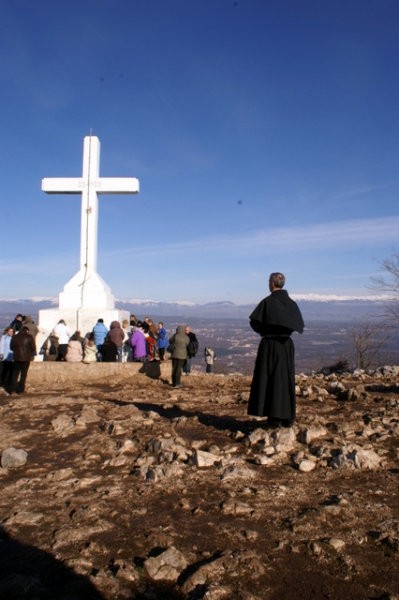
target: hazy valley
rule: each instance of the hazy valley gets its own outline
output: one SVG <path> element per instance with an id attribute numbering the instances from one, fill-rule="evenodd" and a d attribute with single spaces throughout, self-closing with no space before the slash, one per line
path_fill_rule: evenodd
<path id="1" fill-rule="evenodd" d="M 251 374 L 260 338 L 250 329 L 248 316 L 254 307 L 247 305 L 241 306 L 228 302 L 218 302 L 201 305 L 193 305 L 181 303 L 143 302 L 119 302 L 118 306 L 141 318 L 149 315 L 154 321 L 162 320 L 169 334 L 173 333 L 179 323 L 189 323 L 200 340 L 200 352 L 193 362 L 193 369 L 204 371 L 203 349 L 208 345 L 214 348 L 217 357 L 214 369 L 216 373 L 234 373 Z M 293 338 L 296 350 L 296 371 L 308 373 L 332 364 L 341 359 L 346 359 L 351 366 L 355 366 L 355 352 L 352 332 L 354 328 L 359 330 L 366 324 L 382 322 L 386 308 L 383 302 L 355 299 L 343 301 L 297 300 L 305 320 L 306 327 L 303 335 L 294 334 Z M 7 326 L 18 312 L 31 315 L 37 323 L 38 310 L 54 306 L 53 300 L 45 299 L 36 300 L 26 299 L 24 300 L 0 300 L 0 325 L 2 329 Z M 373 359 L 373 366 L 399 363 L 399 332 L 391 329 L 389 337 Z"/>

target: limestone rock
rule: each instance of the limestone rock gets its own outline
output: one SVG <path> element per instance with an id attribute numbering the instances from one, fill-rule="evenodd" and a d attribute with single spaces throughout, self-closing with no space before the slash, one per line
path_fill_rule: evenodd
<path id="1" fill-rule="evenodd" d="M 146 570 L 148 574 L 152 579 L 157 580 L 176 581 L 181 573 L 187 566 L 187 560 L 181 552 L 172 546 L 157 556 L 148 558 L 144 564 Z"/>
<path id="2" fill-rule="evenodd" d="M 60 414 L 50 422 L 55 432 L 61 436 L 67 436 L 76 426 L 75 422 L 73 418 L 65 414 Z"/>
<path id="3" fill-rule="evenodd" d="M 327 435 L 328 431 L 323 425 L 319 424 L 314 424 L 299 431 L 298 437 L 299 441 L 306 444 L 310 444 L 314 440 Z"/>
<path id="4" fill-rule="evenodd" d="M 203 586 L 206 584 L 215 585 L 217 581 L 226 569 L 225 564 L 226 556 L 222 556 L 214 558 L 210 557 L 207 561 L 200 565 L 187 579 L 182 586 L 183 593 L 187 593 L 199 586 Z"/>
<path id="5" fill-rule="evenodd" d="M 226 467 L 221 474 L 220 478 L 223 482 L 227 482 L 239 480 L 251 480 L 256 478 L 256 472 L 252 469 L 244 464 L 242 465 L 237 464 L 233 464 Z"/>
<path id="6" fill-rule="evenodd" d="M 1 458 L 1 465 L 3 468 L 10 469 L 19 467 L 23 466 L 27 463 L 28 454 L 25 450 L 21 449 L 17 449 L 13 447 L 10 447 L 3 451 Z"/>
<path id="7" fill-rule="evenodd" d="M 212 453 L 196 449 L 193 456 L 194 461 L 195 465 L 199 468 L 211 467 L 220 462 L 221 458 L 219 455 L 212 454 Z"/>
<path id="8" fill-rule="evenodd" d="M 314 461 L 306 459 L 302 459 L 304 460 L 301 460 L 298 466 L 299 471 L 304 472 L 308 472 L 312 471 L 316 468 L 316 464 Z"/>
<path id="9" fill-rule="evenodd" d="M 354 459 L 354 463 L 357 468 L 362 469 L 368 469 L 373 470 L 379 468 L 381 462 L 381 458 L 374 450 L 370 449 L 365 449 L 359 448 L 356 452 Z"/>
<path id="10" fill-rule="evenodd" d="M 329 545 L 333 547 L 336 551 L 342 551 L 345 546 L 345 541 L 341 539 L 337 538 L 330 538 L 328 541 Z"/>
<path id="11" fill-rule="evenodd" d="M 243 515 L 251 515 L 254 511 L 253 507 L 241 501 L 237 501 L 236 499 L 232 498 L 224 502 L 222 506 L 222 511 L 224 514 Z"/>
<path id="12" fill-rule="evenodd" d="M 296 440 L 296 436 L 293 428 L 282 428 L 284 429 L 279 429 L 273 432 L 271 436 L 274 445 L 277 452 L 288 452 L 293 450 L 295 446 Z"/>
<path id="13" fill-rule="evenodd" d="M 207 589 L 203 596 L 203 600 L 228 600 L 233 597 L 232 589 L 226 586 L 222 586 L 215 584 L 210 584 Z"/>
<path id="14" fill-rule="evenodd" d="M 251 432 L 248 438 L 250 444 L 253 445 L 259 442 L 264 442 L 265 446 L 270 444 L 270 437 L 268 432 L 264 429 L 260 428 L 256 428 L 255 430 Z"/>

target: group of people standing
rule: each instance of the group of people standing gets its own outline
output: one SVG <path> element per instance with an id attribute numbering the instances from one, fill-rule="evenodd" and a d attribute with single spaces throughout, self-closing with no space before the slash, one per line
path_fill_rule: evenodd
<path id="1" fill-rule="evenodd" d="M 105 324 L 103 319 L 99 318 L 91 330 L 83 338 L 80 331 L 76 331 L 71 335 L 64 320 L 59 321 L 41 347 L 40 352 L 43 356 L 43 360 L 90 363 L 95 362 L 143 362 L 147 360 L 165 360 L 165 352 L 169 342 L 166 330 L 161 322 L 156 325 L 151 319 L 147 318 L 143 321 L 138 321 L 133 314 L 130 321 L 124 320 L 122 324 L 118 321 L 112 321 L 109 328 Z"/>
<path id="2" fill-rule="evenodd" d="M 267 426 L 292 426 L 296 417 L 295 374 L 294 363 L 294 347 L 291 336 L 294 331 L 303 333 L 304 324 L 300 309 L 283 288 L 286 282 L 283 273 L 275 272 L 268 277 L 270 294 L 261 301 L 250 315 L 250 327 L 262 337 L 257 352 L 248 405 L 248 414 L 267 418 Z M 101 317 L 84 339 L 78 330 L 70 336 L 64 320 L 59 321 L 40 349 L 44 360 L 84 362 L 164 361 L 166 352 L 170 353 L 172 361 L 172 385 L 176 388 L 181 387 L 181 375 L 191 373 L 191 359 L 198 353 L 198 340 L 188 325 L 179 325 L 170 339 L 161 321 L 156 325 L 149 317 L 139 322 L 133 314 L 130 321 L 112 321 L 109 331 Z M 18 314 L 10 325 L 5 329 L 0 341 L 0 371 L 1 383 L 8 393 L 23 393 L 29 365 L 36 354 L 35 339 L 38 329 L 31 318 Z M 213 372 L 214 351 L 207 346 L 204 351 L 207 373 Z"/>
<path id="3" fill-rule="evenodd" d="M 0 339 L 0 382 L 8 394 L 17 393 L 22 395 L 25 391 L 25 385 L 30 363 L 36 354 L 36 347 L 35 340 L 38 330 L 31 317 L 18 314 L 10 324 L 4 331 Z"/>
<path id="4" fill-rule="evenodd" d="M 181 365 L 181 371 L 188 375 L 191 371 L 191 359 L 198 353 L 198 341 L 195 333 L 191 331 L 190 326 L 180 325 L 170 340 L 163 322 L 154 323 L 152 319 L 146 317 L 142 322 L 132 315 L 129 323 L 126 319 L 121 324 L 117 321 L 112 321 L 108 330 L 102 318 L 98 319 L 91 332 L 82 337 L 80 331 L 75 331 L 71 336 L 64 319 L 60 320 L 43 344 L 40 352 L 43 356 L 43 360 L 50 360 L 72 362 L 130 362 L 165 361 L 167 351 L 173 360 L 183 361 Z M 176 334 L 184 334 L 184 344 L 175 341 Z"/>

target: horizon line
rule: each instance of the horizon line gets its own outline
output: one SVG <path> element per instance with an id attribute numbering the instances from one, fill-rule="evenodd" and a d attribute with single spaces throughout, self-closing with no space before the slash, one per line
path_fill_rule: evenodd
<path id="1" fill-rule="evenodd" d="M 394 295 L 381 294 L 369 295 L 355 295 L 333 294 L 318 294 L 310 293 L 306 294 L 294 293 L 289 295 L 294 301 L 333 302 L 366 301 L 375 302 L 391 301 L 396 299 Z M 188 306 L 202 306 L 212 304 L 225 304 L 237 306 L 243 306 L 252 305 L 254 302 L 244 302 L 240 303 L 229 300 L 210 300 L 203 302 L 198 302 L 182 300 L 157 300 L 149 298 L 133 298 L 127 299 L 119 298 L 115 298 L 115 303 L 119 302 L 131 304 L 160 304 Z M 28 301 L 37 303 L 47 301 L 57 304 L 58 298 L 58 296 L 39 296 L 12 298 L 7 298 L 1 297 L 0 302 L 24 302 Z"/>

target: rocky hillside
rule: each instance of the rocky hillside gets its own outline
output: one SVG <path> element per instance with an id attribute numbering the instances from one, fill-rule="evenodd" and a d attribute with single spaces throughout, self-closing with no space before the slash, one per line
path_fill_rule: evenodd
<path id="1" fill-rule="evenodd" d="M 194 374 L 184 379 L 184 387 L 176 391 L 168 385 L 170 364 L 163 365 L 162 378 L 155 381 L 137 372 L 136 365 L 85 365 L 33 363 L 28 376 L 29 385 L 24 397 L 0 395 L 0 521 L 0 599 L 81 600 L 163 599 L 254 600 L 399 598 L 399 504 L 398 500 L 399 416 L 399 368 L 385 368 L 370 375 L 360 372 L 343 376 L 297 376 L 298 420 L 292 429 L 269 429 L 262 421 L 246 416 L 250 378 L 243 376 L 214 376 Z"/>

